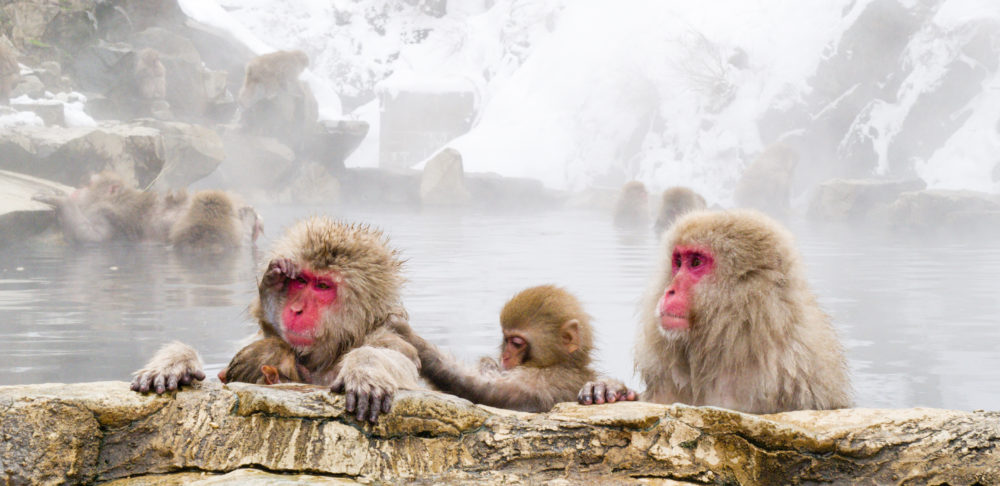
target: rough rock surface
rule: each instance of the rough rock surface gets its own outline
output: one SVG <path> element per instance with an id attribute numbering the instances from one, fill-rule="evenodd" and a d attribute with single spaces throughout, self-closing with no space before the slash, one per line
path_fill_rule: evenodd
<path id="1" fill-rule="evenodd" d="M 465 184 L 463 167 L 461 154 L 456 150 L 449 148 L 445 148 L 430 159 L 422 171 L 420 190 L 421 201 L 423 205 L 440 206 L 464 205 L 470 202 L 471 196 Z"/>
<path id="2" fill-rule="evenodd" d="M 300 480 L 349 485 L 352 481 L 398 483 L 572 484 L 581 482 L 679 484 L 800 484 L 804 483 L 997 484 L 1000 480 L 1000 413 L 926 409 L 809 411 L 757 416 L 713 408 L 627 403 L 587 407 L 563 403 L 547 414 L 532 414 L 497 410 L 434 392 L 401 392 L 390 413 L 374 426 L 362 424 L 343 412 L 343 396 L 307 385 L 261 386 L 212 382 L 162 398 L 129 392 L 126 382 L 0 386 L 0 480 L 7 484 L 86 484 L 113 481 L 117 484 L 289 484 Z"/>
<path id="3" fill-rule="evenodd" d="M 34 195 L 40 193 L 69 193 L 73 191 L 72 187 L 22 174 L 0 170 L 0 249 L 16 241 L 42 232 L 56 222 L 55 212 L 47 205 L 31 200 Z"/>
<path id="4" fill-rule="evenodd" d="M 834 179 L 819 185 L 813 194 L 808 211 L 809 217 L 814 220 L 829 222 L 883 221 L 890 205 L 903 193 L 909 191 L 919 191 L 926 188 L 926 184 L 920 179 L 894 180 L 854 179 Z"/>

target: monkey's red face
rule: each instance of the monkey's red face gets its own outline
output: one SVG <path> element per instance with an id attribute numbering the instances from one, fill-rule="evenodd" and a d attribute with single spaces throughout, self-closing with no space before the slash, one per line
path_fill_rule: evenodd
<path id="1" fill-rule="evenodd" d="M 682 331 L 690 328 L 690 322 L 689 318 L 692 298 L 692 290 L 702 278 L 712 273 L 714 266 L 714 257 L 708 249 L 694 246 L 685 246 L 679 245 L 674 248 L 672 255 L 672 279 L 665 291 L 657 306 L 657 310 L 662 329 L 666 331 Z"/>
<path id="2" fill-rule="evenodd" d="M 318 334 L 324 317 L 327 311 L 334 310 L 338 302 L 337 280 L 335 274 L 329 273 L 316 274 L 302 270 L 295 279 L 289 280 L 285 304 L 282 313 L 282 320 L 286 342 L 295 347 L 307 347 L 312 345 Z"/>
<path id="3" fill-rule="evenodd" d="M 525 337 L 518 334 L 505 332 L 503 349 L 501 355 L 501 366 L 503 370 L 509 370 L 524 363 L 528 357 L 529 345 Z"/>

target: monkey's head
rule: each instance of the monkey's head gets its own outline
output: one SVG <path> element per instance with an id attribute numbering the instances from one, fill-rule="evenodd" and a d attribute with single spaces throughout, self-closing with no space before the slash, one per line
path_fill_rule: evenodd
<path id="1" fill-rule="evenodd" d="M 578 366 L 589 364 L 593 341 L 592 331 L 588 316 L 577 299 L 566 290 L 550 285 L 528 288 L 514 296 L 502 309 L 500 318 L 504 338 L 501 350 L 501 366 L 505 371 L 521 365 L 541 368 L 570 362 Z"/>
<path id="2" fill-rule="evenodd" d="M 801 278 L 793 273 L 798 266 L 791 235 L 779 224 L 762 213 L 751 210 L 713 211 L 703 210 L 689 213 L 679 219 L 665 236 L 666 264 L 654 313 L 664 336 L 672 339 L 688 337 L 689 333 L 718 333 L 730 332 L 717 326 L 739 327 L 766 320 L 752 314 L 745 309 L 768 309 L 772 307 L 760 305 L 761 300 L 779 298 L 784 289 Z M 747 317 L 743 322 L 731 322 L 734 315 Z"/>
<path id="3" fill-rule="evenodd" d="M 389 248 L 383 233 L 366 225 L 345 224 L 319 216 L 296 223 L 275 246 L 272 262 L 281 261 L 291 262 L 296 270 L 286 275 L 275 305 L 270 323 L 280 325 L 279 334 L 296 349 L 310 349 L 315 344 L 338 347 L 351 346 L 380 325 L 398 306 L 403 278 L 400 273 L 402 263 L 396 250 Z"/>
<path id="4" fill-rule="evenodd" d="M 629 181 L 622 186 L 621 193 L 622 200 L 635 201 L 647 201 L 648 195 L 645 185 L 639 181 Z"/>
<path id="5" fill-rule="evenodd" d="M 274 384 L 300 382 L 309 382 L 309 371 L 295 361 L 295 357 L 290 347 L 278 338 L 265 338 L 254 342 L 240 350 L 223 370 L 219 372 L 218 377 L 222 383 L 239 382 L 270 385 Z"/>
<path id="6" fill-rule="evenodd" d="M 124 191 L 131 188 L 126 182 L 124 178 L 115 172 L 109 170 L 105 170 L 97 174 L 91 175 L 86 185 L 74 191 L 70 197 L 78 204 L 86 206 L 98 201 L 104 201 L 109 200 L 120 194 Z"/>

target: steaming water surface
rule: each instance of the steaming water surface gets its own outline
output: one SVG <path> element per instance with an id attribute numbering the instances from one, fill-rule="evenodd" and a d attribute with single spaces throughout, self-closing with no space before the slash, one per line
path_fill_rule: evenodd
<path id="1" fill-rule="evenodd" d="M 0 251 L 0 385 L 126 379 L 163 343 L 176 338 L 199 349 L 211 375 L 220 370 L 254 328 L 245 311 L 255 292 L 256 264 L 266 253 L 243 252 L 207 261 L 186 260 L 157 245 L 133 245 L 75 248 L 52 244 L 31 244 Z M 812 284 L 825 310 L 831 314 L 847 349 L 859 407 L 925 406 L 964 409 L 1000 409 L 1000 297 L 1000 247 L 990 242 L 914 241 L 792 224 Z M 593 318 L 596 328 L 600 368 L 637 386 L 631 363 L 637 301 L 655 266 L 656 242 L 651 233 L 622 234 L 613 230 L 606 214 L 591 212 L 533 212 L 528 214 L 395 212 L 350 210 L 332 215 L 382 227 L 407 260 L 405 298 L 415 328 L 430 340 L 466 360 L 498 352 L 500 308 L 518 289 L 553 282 L 575 292 Z M 261 207 L 268 232 L 261 243 L 262 250 L 299 216 L 331 212 L 322 207 Z"/>

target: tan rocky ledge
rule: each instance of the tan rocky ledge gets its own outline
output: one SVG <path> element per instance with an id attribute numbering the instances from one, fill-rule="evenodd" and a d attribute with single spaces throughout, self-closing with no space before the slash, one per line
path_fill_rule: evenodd
<path id="1" fill-rule="evenodd" d="M 125 382 L 0 386 L 0 483 L 5 484 L 260 484 L 444 483 L 529 484 L 798 484 L 803 483 L 1000 484 L 1000 413 L 928 409 L 807 411 L 758 416 L 707 407 L 629 403 L 585 407 L 567 402 L 544 414 L 517 413 L 473 405 L 464 400 L 431 391 L 400 392 L 391 411 L 374 426 L 357 422 L 343 411 L 343 395 L 306 385 L 261 386 L 236 384 L 223 386 L 215 381 L 162 397 L 132 393 Z"/>

